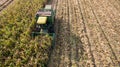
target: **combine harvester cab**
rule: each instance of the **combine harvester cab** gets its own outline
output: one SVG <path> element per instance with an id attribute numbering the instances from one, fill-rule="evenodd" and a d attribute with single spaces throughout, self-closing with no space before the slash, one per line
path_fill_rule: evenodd
<path id="1" fill-rule="evenodd" d="M 33 38 L 38 35 L 48 35 L 52 37 L 53 39 L 52 44 L 56 43 L 55 42 L 55 33 L 54 29 L 55 15 L 55 11 L 53 10 L 51 5 L 46 5 L 45 8 L 41 9 L 36 13 L 36 18 L 35 16 L 36 20 L 36 24 L 35 27 L 36 31 L 32 32 L 32 36 Z"/>

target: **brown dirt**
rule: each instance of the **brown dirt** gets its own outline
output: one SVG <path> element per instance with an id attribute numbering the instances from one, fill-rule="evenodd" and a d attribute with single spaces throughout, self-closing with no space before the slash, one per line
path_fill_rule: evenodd
<path id="1" fill-rule="evenodd" d="M 0 0 L 0 11 L 1 11 L 5 8 L 11 3 L 12 3 L 13 0 Z"/>
<path id="2" fill-rule="evenodd" d="M 119 67 L 120 65 L 120 1 L 118 0 L 54 0 L 53 2 L 54 7 L 56 10 L 56 24 L 55 22 L 56 34 L 57 38 L 56 39 L 56 44 L 53 50 L 48 67 Z"/>

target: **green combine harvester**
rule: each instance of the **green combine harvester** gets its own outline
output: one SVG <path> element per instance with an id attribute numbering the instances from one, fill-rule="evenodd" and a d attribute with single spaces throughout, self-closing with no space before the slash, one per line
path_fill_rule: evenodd
<path id="1" fill-rule="evenodd" d="M 55 40 L 55 33 L 54 29 L 55 15 L 55 11 L 53 10 L 51 5 L 45 5 L 45 7 L 44 8 L 39 10 L 36 14 L 36 17 L 34 18 L 36 18 L 35 31 L 32 32 L 32 36 L 33 38 L 38 35 L 48 35 L 52 37 L 53 39 L 52 44 L 56 43 L 54 42 Z"/>

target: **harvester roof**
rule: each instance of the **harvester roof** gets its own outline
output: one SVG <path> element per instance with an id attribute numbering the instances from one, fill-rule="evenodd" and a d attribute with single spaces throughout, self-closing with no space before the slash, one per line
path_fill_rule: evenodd
<path id="1" fill-rule="evenodd" d="M 47 20 L 47 17 L 39 17 L 37 21 L 37 24 L 46 24 Z"/>
<path id="2" fill-rule="evenodd" d="M 51 11 L 43 11 L 45 10 L 41 11 L 43 10 L 39 11 L 38 10 L 37 15 L 42 16 L 51 16 Z"/>

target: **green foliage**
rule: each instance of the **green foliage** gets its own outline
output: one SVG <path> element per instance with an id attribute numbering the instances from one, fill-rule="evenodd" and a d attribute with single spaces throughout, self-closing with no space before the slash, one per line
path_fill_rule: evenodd
<path id="1" fill-rule="evenodd" d="M 43 36 L 39 36 L 37 37 L 33 40 L 30 35 L 31 31 L 31 29 L 33 29 L 35 22 L 35 14 L 41 6 L 43 2 L 46 2 L 43 0 L 15 0 L 14 3 L 1 13 L 0 18 L 0 67 L 32 67 L 45 67 L 45 65 L 48 59 L 48 55 L 49 49 L 51 45 L 51 37 L 47 35 Z"/>

